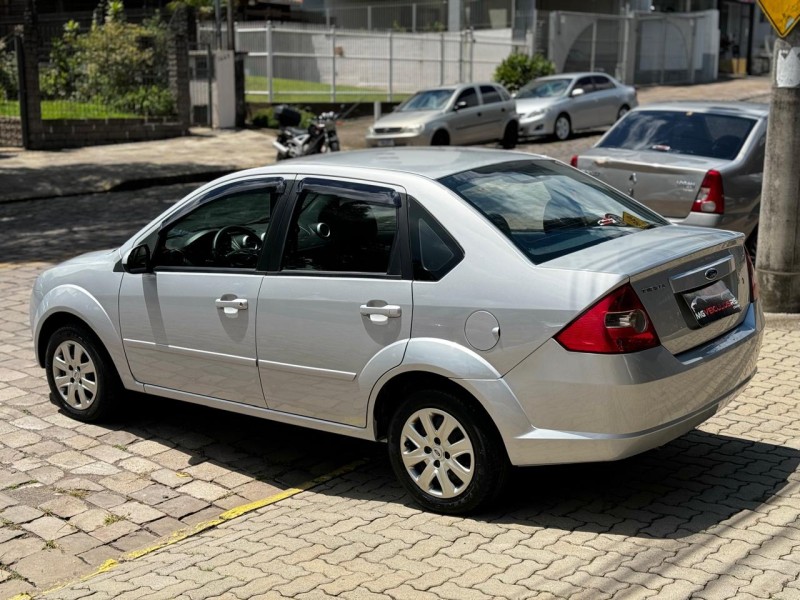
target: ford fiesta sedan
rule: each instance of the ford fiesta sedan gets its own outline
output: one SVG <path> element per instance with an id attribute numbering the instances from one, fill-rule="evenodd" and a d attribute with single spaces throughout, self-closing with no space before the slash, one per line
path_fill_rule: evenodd
<path id="1" fill-rule="evenodd" d="M 352 152 L 300 159 L 234 174 L 208 184 L 176 204 L 117 249 L 82 255 L 44 272 L 35 283 L 30 306 L 34 345 L 54 398 L 67 414 L 84 421 L 98 421 L 124 401 L 127 389 L 355 437 L 386 442 L 394 471 L 416 501 L 428 509 L 450 514 L 472 511 L 499 495 L 510 466 L 615 460 L 664 444 L 710 418 L 742 390 L 754 373 L 764 323 L 741 233 L 675 225 L 608 186 L 558 161 L 523 153 L 445 148 Z"/>

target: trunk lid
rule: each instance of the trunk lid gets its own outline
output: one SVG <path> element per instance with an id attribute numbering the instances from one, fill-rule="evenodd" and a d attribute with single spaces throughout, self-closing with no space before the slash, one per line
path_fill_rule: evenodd
<path id="1" fill-rule="evenodd" d="M 594 148 L 578 156 L 578 168 L 612 186 L 668 218 L 685 218 L 690 212 L 706 173 L 712 169 L 720 169 L 726 162 L 716 158 L 673 154 L 656 151 L 629 150 L 612 148 Z"/>
<path id="2" fill-rule="evenodd" d="M 750 281 L 743 246 L 744 236 L 738 233 L 693 227 L 664 226 L 624 236 L 544 263 L 539 267 L 597 271 L 629 276 L 632 286 L 647 312 L 664 347 L 675 355 L 707 342 L 737 326 L 744 318 L 750 299 Z"/>

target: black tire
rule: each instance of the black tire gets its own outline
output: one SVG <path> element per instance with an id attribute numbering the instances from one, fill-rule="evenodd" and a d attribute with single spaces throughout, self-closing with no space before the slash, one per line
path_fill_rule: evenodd
<path id="1" fill-rule="evenodd" d="M 117 372 L 105 349 L 93 334 L 78 326 L 68 325 L 57 329 L 51 336 L 46 347 L 45 368 L 48 382 L 54 402 L 73 418 L 86 422 L 96 422 L 108 417 L 112 414 L 123 391 Z M 57 382 L 55 371 L 63 372 L 64 382 Z M 78 372 L 79 377 L 71 377 Z M 62 370 L 57 364 L 64 365 Z"/>
<path id="2" fill-rule="evenodd" d="M 570 138 L 572 132 L 571 125 L 571 121 L 569 117 L 566 113 L 560 113 L 556 119 L 554 126 L 554 137 L 559 141 L 564 141 Z M 559 122 L 563 119 L 565 122 L 566 127 L 559 128 Z"/>
<path id="3" fill-rule="evenodd" d="M 332 141 L 329 146 L 329 150 L 332 152 L 340 151 L 340 145 L 338 141 Z"/>
<path id="4" fill-rule="evenodd" d="M 517 145 L 519 134 L 519 127 L 516 122 L 512 122 L 506 125 L 503 137 L 501 141 L 501 144 L 504 149 L 514 149 Z"/>
<path id="5" fill-rule="evenodd" d="M 630 110 L 630 107 L 627 105 L 622 105 L 618 111 L 617 118 L 617 120 L 619 120 L 625 116 Z"/>
<path id="6" fill-rule="evenodd" d="M 388 435 L 389 458 L 396 476 L 416 502 L 427 510 L 444 514 L 464 514 L 473 512 L 493 501 L 502 491 L 510 466 L 499 436 L 486 422 L 486 417 L 475 405 L 447 392 L 433 389 L 412 392 L 394 414 L 389 424 Z M 447 416 L 452 427 L 447 439 L 438 439 L 439 429 L 426 433 L 422 422 L 426 415 L 431 415 L 430 421 L 434 427 L 444 426 Z M 406 428 L 412 428 L 418 440 L 427 445 L 420 447 L 404 432 L 413 433 Z M 455 447 L 461 450 L 458 456 L 448 453 Z M 425 475 L 429 470 L 433 473 L 429 477 Z M 463 476 L 468 470 L 472 475 Z M 418 464 L 412 464 L 418 458 Z"/>
<path id="7" fill-rule="evenodd" d="M 433 135 L 431 143 L 432 146 L 446 146 L 450 144 L 449 134 L 443 130 L 439 130 Z"/>

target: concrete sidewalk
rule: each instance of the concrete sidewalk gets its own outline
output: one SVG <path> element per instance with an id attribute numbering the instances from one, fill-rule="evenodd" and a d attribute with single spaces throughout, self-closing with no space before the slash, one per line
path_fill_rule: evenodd
<path id="1" fill-rule="evenodd" d="M 275 152 L 271 145 L 275 133 L 270 130 L 215 130 L 194 128 L 190 136 L 159 141 L 120 144 L 73 149 L 57 152 L 29 151 L 13 148 L 0 148 L 0 202 L 73 195 L 146 187 L 171 183 L 204 182 L 232 171 L 274 163 Z M 764 102 L 769 100 L 770 82 L 769 77 L 752 77 L 692 86 L 655 86 L 641 89 L 638 94 L 641 105 L 661 100 L 752 100 Z M 563 160 L 592 144 L 597 136 L 582 136 L 560 143 L 527 143 L 519 145 L 521 150 L 547 154 Z M 364 136 L 372 118 L 362 118 L 340 123 L 339 130 L 343 150 L 364 148 Z"/>

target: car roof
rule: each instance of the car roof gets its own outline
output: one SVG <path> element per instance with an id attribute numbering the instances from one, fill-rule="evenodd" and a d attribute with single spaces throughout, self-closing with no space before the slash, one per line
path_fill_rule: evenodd
<path id="1" fill-rule="evenodd" d="M 408 173 L 432 179 L 437 179 L 461 172 L 497 163 L 534 159 L 551 160 L 546 157 L 529 153 L 478 148 L 444 147 L 406 147 L 402 148 L 358 150 L 320 154 L 283 161 L 272 167 L 265 167 L 259 170 L 266 172 L 277 170 L 286 171 L 289 166 L 297 166 L 296 172 L 313 173 L 313 167 L 334 167 L 368 169 L 374 172 L 370 178 L 375 179 L 379 171 L 388 171 Z"/>
<path id="2" fill-rule="evenodd" d="M 635 112 L 650 111 L 660 111 L 699 112 L 721 114 L 734 114 L 738 116 L 746 116 L 759 118 L 768 116 L 769 110 L 769 105 L 764 103 L 760 103 L 733 101 L 724 102 L 710 101 L 672 101 L 668 102 L 662 102 L 644 105 L 641 105 L 634 110 Z"/>
<path id="3" fill-rule="evenodd" d="M 477 82 L 468 82 L 457 84 L 452 84 L 419 89 L 415 93 L 435 91 L 438 90 L 450 90 L 448 91 L 459 90 L 467 87 L 489 85 L 497 87 L 504 87 L 500 84 L 495 82 L 485 81 L 479 81 Z"/>
<path id="4" fill-rule="evenodd" d="M 568 78 L 572 79 L 587 76 L 602 75 L 608 77 L 613 80 L 616 80 L 613 76 L 607 73 L 601 72 L 568 72 L 559 74 L 555 74 L 536 78 L 536 80 L 540 80 L 561 79 Z"/>

